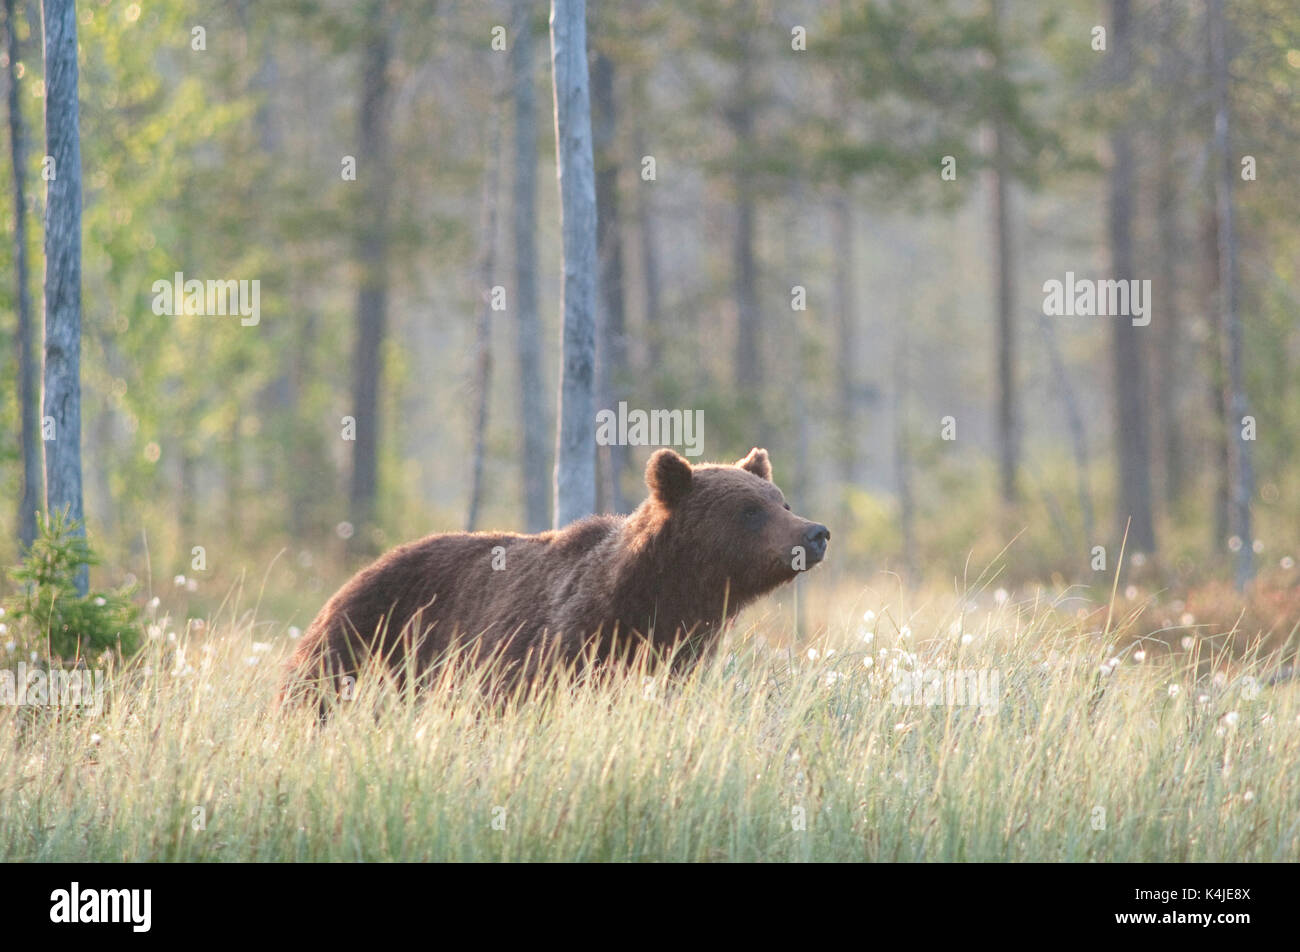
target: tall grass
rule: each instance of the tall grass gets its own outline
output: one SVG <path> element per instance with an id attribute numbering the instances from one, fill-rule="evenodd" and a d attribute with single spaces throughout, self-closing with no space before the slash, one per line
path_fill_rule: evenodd
<path id="1" fill-rule="evenodd" d="M 444 683 L 415 703 L 377 697 L 369 684 L 322 728 L 308 712 L 271 712 L 287 637 L 255 643 L 253 621 L 222 622 L 168 639 L 164 619 L 138 660 L 113 673 L 101 716 L 0 706 L 0 858 L 7 860 L 416 860 L 1275 861 L 1300 859 L 1300 691 L 1266 658 L 1206 658 L 1206 647 L 1142 658 L 1126 641 L 1122 616 L 1101 627 L 1067 601 L 941 598 L 901 619 L 875 595 L 821 607 L 818 635 L 794 647 L 769 617 L 737 627 L 712 663 L 679 681 L 639 671 L 610 682 L 567 685 L 501 709 L 486 707 L 472 679 Z M 993 672 L 998 690 L 984 707 L 949 697 L 900 698 L 898 672 L 939 669 Z"/>

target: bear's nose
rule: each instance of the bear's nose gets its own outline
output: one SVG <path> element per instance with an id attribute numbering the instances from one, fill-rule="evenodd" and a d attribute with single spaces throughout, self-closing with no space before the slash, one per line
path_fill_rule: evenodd
<path id="1" fill-rule="evenodd" d="M 823 558 L 830 536 L 829 528 L 820 524 L 812 524 L 805 532 L 804 538 L 808 554 L 818 561 Z"/>

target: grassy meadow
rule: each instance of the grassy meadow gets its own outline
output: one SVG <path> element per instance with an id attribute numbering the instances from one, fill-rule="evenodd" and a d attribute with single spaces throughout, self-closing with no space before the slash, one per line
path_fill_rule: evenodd
<path id="1" fill-rule="evenodd" d="M 1166 640 L 1137 638 L 1140 598 L 1121 592 L 1098 604 L 1073 593 L 904 593 L 894 578 L 804 606 L 804 636 L 792 632 L 793 591 L 764 600 L 744 614 L 713 661 L 680 681 L 636 671 L 610 682 L 572 684 L 498 708 L 487 708 L 472 677 L 448 678 L 415 703 L 380 695 L 372 681 L 322 729 L 306 712 L 274 712 L 277 676 L 297 634 L 229 602 L 207 622 L 172 618 L 155 605 L 142 653 L 111 671 L 102 714 L 0 705 L 0 860 L 11 861 L 564 860 L 593 861 L 1293 861 L 1300 858 L 1300 688 L 1275 652 L 1193 623 Z"/>

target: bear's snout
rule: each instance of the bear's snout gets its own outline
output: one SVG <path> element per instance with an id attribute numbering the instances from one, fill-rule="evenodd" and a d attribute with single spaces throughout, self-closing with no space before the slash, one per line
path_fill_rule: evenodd
<path id="1" fill-rule="evenodd" d="M 804 544 L 810 563 L 820 562 L 824 557 L 830 536 L 830 531 L 824 524 L 811 524 L 804 532 Z"/>

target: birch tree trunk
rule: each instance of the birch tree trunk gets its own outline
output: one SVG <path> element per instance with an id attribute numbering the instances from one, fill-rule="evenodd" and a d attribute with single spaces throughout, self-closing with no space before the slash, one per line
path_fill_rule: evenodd
<path id="1" fill-rule="evenodd" d="M 1157 158 L 1156 216 L 1158 240 L 1158 287 L 1165 319 L 1155 330 L 1158 343 L 1154 373 L 1154 400 L 1159 430 L 1163 499 L 1167 512 L 1171 512 L 1183 495 L 1185 480 L 1183 425 L 1179 415 L 1180 393 L 1179 380 L 1186 329 L 1183 325 L 1179 288 L 1179 266 L 1182 244 L 1178 223 L 1180 198 L 1175 159 L 1167 144 L 1173 142 L 1177 132 L 1175 119 L 1167 113 L 1157 125 L 1155 151 Z M 1155 80 L 1161 87 L 1185 81 L 1177 36 L 1176 12 L 1177 0 L 1162 0 L 1158 11 L 1160 52 Z"/>
<path id="2" fill-rule="evenodd" d="M 643 317 L 644 363 L 641 367 L 642 377 L 648 379 L 660 373 L 663 367 L 665 330 L 662 312 L 661 272 L 656 215 L 653 198 L 653 182 L 638 180 L 636 192 L 636 228 L 643 286 Z M 639 163 L 648 153 L 642 126 L 638 124 L 633 133 L 634 153 Z"/>
<path id="3" fill-rule="evenodd" d="M 543 382 L 541 370 L 541 336 L 539 319 L 536 234 L 537 226 L 537 125 L 532 20 L 533 0 L 516 0 L 511 61 L 514 111 L 514 156 L 513 215 L 515 284 L 514 305 L 517 316 L 517 351 L 520 409 L 522 482 L 526 532 L 541 532 L 550 525 L 550 504 L 547 475 L 550 470 Z"/>
<path id="4" fill-rule="evenodd" d="M 744 36 L 732 101 L 726 117 L 734 138 L 735 172 L 734 176 L 736 220 L 733 238 L 733 278 L 737 315 L 737 332 L 733 370 L 733 381 L 742 406 L 753 409 L 756 424 L 762 421 L 759 381 L 762 377 L 761 347 L 761 313 L 757 290 L 755 180 L 750 166 L 754 150 L 754 105 L 751 97 L 754 79 L 749 56 L 750 44 Z"/>
<path id="5" fill-rule="evenodd" d="M 628 360 L 626 330 L 623 257 L 618 181 L 619 165 L 614 144 L 617 125 L 614 64 L 607 56 L 599 52 L 594 58 L 592 75 L 593 147 L 596 164 L 597 244 L 599 262 L 600 310 L 597 371 L 600 406 L 617 410 L 617 402 L 626 396 Z M 620 482 L 628 464 L 628 447 L 617 444 L 607 447 L 605 498 L 610 511 L 621 513 L 629 511 Z"/>
<path id="6" fill-rule="evenodd" d="M 45 257 L 44 303 L 45 309 L 45 387 L 43 412 L 54 431 L 46 443 L 46 511 L 65 511 L 70 518 L 84 524 L 82 479 L 80 358 L 81 336 L 81 165 L 79 136 L 78 77 L 76 13 L 74 0 L 44 0 L 42 7 L 45 73 L 45 128 L 47 153 L 53 160 L 52 174 L 47 185 L 44 245 Z M 76 590 L 84 596 L 88 588 L 88 566 L 82 565 L 76 576 Z"/>
<path id="7" fill-rule="evenodd" d="M 1084 536 L 1090 548 L 1095 542 L 1095 523 L 1089 477 L 1090 463 L 1083 415 L 1063 358 L 1055 339 L 1055 328 L 1048 317 L 1039 313 L 1038 319 L 1049 361 L 1049 368 L 1061 398 L 1075 462 L 1076 474 L 1076 490 L 1083 522 Z"/>
<path id="8" fill-rule="evenodd" d="M 1160 147 L 1157 173 L 1159 181 L 1157 187 L 1158 281 L 1165 320 L 1156 330 L 1158 351 L 1156 357 L 1154 399 L 1159 430 L 1159 452 L 1162 462 L 1164 502 L 1170 510 L 1182 496 L 1184 481 L 1182 426 L 1178 411 L 1178 387 L 1181 346 L 1185 330 L 1182 325 L 1178 288 L 1178 259 L 1180 244 L 1176 217 L 1178 197 L 1172 162 L 1165 148 Z"/>
<path id="9" fill-rule="evenodd" d="M 850 189 L 846 186 L 834 200 L 831 207 L 834 256 L 834 306 L 836 314 L 836 352 L 835 356 L 839 443 L 837 450 L 840 466 L 840 478 L 846 487 L 856 482 L 858 457 L 857 396 L 857 321 L 853 275 L 856 264 L 853 238 L 854 224 Z"/>
<path id="10" fill-rule="evenodd" d="M 1254 577 L 1253 542 L 1250 503 L 1254 490 L 1253 462 L 1249 441 L 1243 438 L 1242 429 L 1249 410 L 1243 371 L 1243 333 L 1239 308 L 1238 248 L 1233 190 L 1236 168 L 1231 152 L 1230 135 L 1229 57 L 1223 0 L 1210 0 L 1208 10 L 1214 108 L 1214 148 L 1217 168 L 1216 195 L 1220 280 L 1220 305 L 1221 323 L 1226 339 L 1228 417 L 1225 421 L 1232 450 L 1231 487 L 1231 522 L 1233 534 L 1239 542 L 1235 563 L 1235 577 L 1238 588 L 1244 588 Z"/>
<path id="11" fill-rule="evenodd" d="M 381 357 L 387 322 L 387 284 L 388 214 L 391 189 L 388 156 L 391 42 L 385 18 L 385 5 L 377 0 L 368 7 L 357 147 L 357 180 L 364 193 L 356 250 L 361 282 L 357 299 L 357 332 L 354 348 L 353 415 L 356 421 L 349 502 L 354 533 L 348 548 L 366 554 L 374 549 L 372 538 L 376 510 L 379 419 L 379 382 L 382 375 Z"/>
<path id="12" fill-rule="evenodd" d="M 1156 546 L 1152 510 L 1152 497 L 1149 468 L 1148 411 L 1142 341 L 1143 328 L 1133 327 L 1131 320 L 1122 315 L 1113 317 L 1112 351 L 1115 380 L 1115 422 L 1120 535 L 1128 524 L 1129 550 L 1152 554 Z M 1119 122 L 1112 136 L 1113 165 L 1110 176 L 1109 233 L 1113 278 L 1124 282 L 1134 277 L 1134 256 L 1132 228 L 1134 177 L 1133 128 L 1130 122 Z M 1117 62 L 1116 87 L 1122 95 L 1130 88 L 1133 72 L 1131 0 L 1112 0 L 1112 29 L 1114 54 Z"/>
<path id="13" fill-rule="evenodd" d="M 17 66 L 20 59 L 16 33 L 14 0 L 4 0 L 6 48 L 8 63 L 8 114 L 13 174 L 15 293 L 18 345 L 20 433 L 23 482 L 17 521 L 21 550 L 27 550 L 36 534 L 36 515 L 44 503 L 44 483 L 42 446 L 39 423 L 39 366 L 36 349 L 37 329 L 32 319 L 27 257 L 25 166 L 25 132 L 21 112 Z"/>
<path id="14" fill-rule="evenodd" d="M 496 260 L 497 195 L 500 165 L 502 116 L 499 102 L 494 104 L 484 178 L 481 223 L 481 248 L 477 279 L 477 289 L 480 295 L 475 328 L 475 347 L 473 439 L 470 498 L 465 530 L 471 532 L 476 530 L 482 505 L 492 363 L 491 341 L 492 283 Z"/>
<path id="15" fill-rule="evenodd" d="M 996 374 L 997 401 L 996 412 L 1000 495 L 1005 503 L 1014 503 L 1018 498 L 1017 472 L 1019 455 L 1016 363 L 1017 349 L 1014 289 L 1014 269 L 1009 201 L 1010 172 L 1009 131 L 1002 115 L 1001 102 L 994 104 L 994 120 L 992 126 L 992 168 L 991 173 L 995 259 L 997 339 Z M 999 39 L 994 39 L 994 74 L 1000 84 L 1004 79 L 1005 65 Z M 991 7 L 995 36 L 999 35 L 1002 27 L 1002 0 L 992 0 Z"/>
<path id="16" fill-rule="evenodd" d="M 555 477 L 555 526 L 560 527 L 592 513 L 595 503 L 595 398 L 594 394 L 597 249 L 595 191 L 586 42 L 585 0 L 553 0 L 550 21 L 558 178 L 561 206 L 563 258 L 563 337 Z"/>
<path id="17" fill-rule="evenodd" d="M 1228 420 L 1225 362 L 1223 352 L 1222 316 L 1219 304 L 1221 295 L 1217 213 L 1211 201 L 1206 207 L 1201 227 L 1200 246 L 1204 256 L 1202 300 L 1207 302 L 1208 320 L 1211 330 L 1206 342 L 1209 371 L 1208 406 L 1210 417 L 1215 423 L 1210 436 L 1213 478 L 1212 491 L 1213 514 L 1211 544 L 1212 551 L 1221 552 L 1231 530 L 1229 507 L 1231 455 L 1231 434 L 1219 422 Z"/>
<path id="18" fill-rule="evenodd" d="M 902 574 L 907 581 L 914 580 L 917 570 L 917 557 L 915 533 L 915 502 L 910 440 L 908 430 L 909 389 L 911 385 L 908 365 L 910 349 L 908 327 L 914 315 L 910 311 L 896 324 L 893 336 L 891 410 L 894 441 L 894 474 L 899 506 L 899 524 L 902 547 Z"/>

